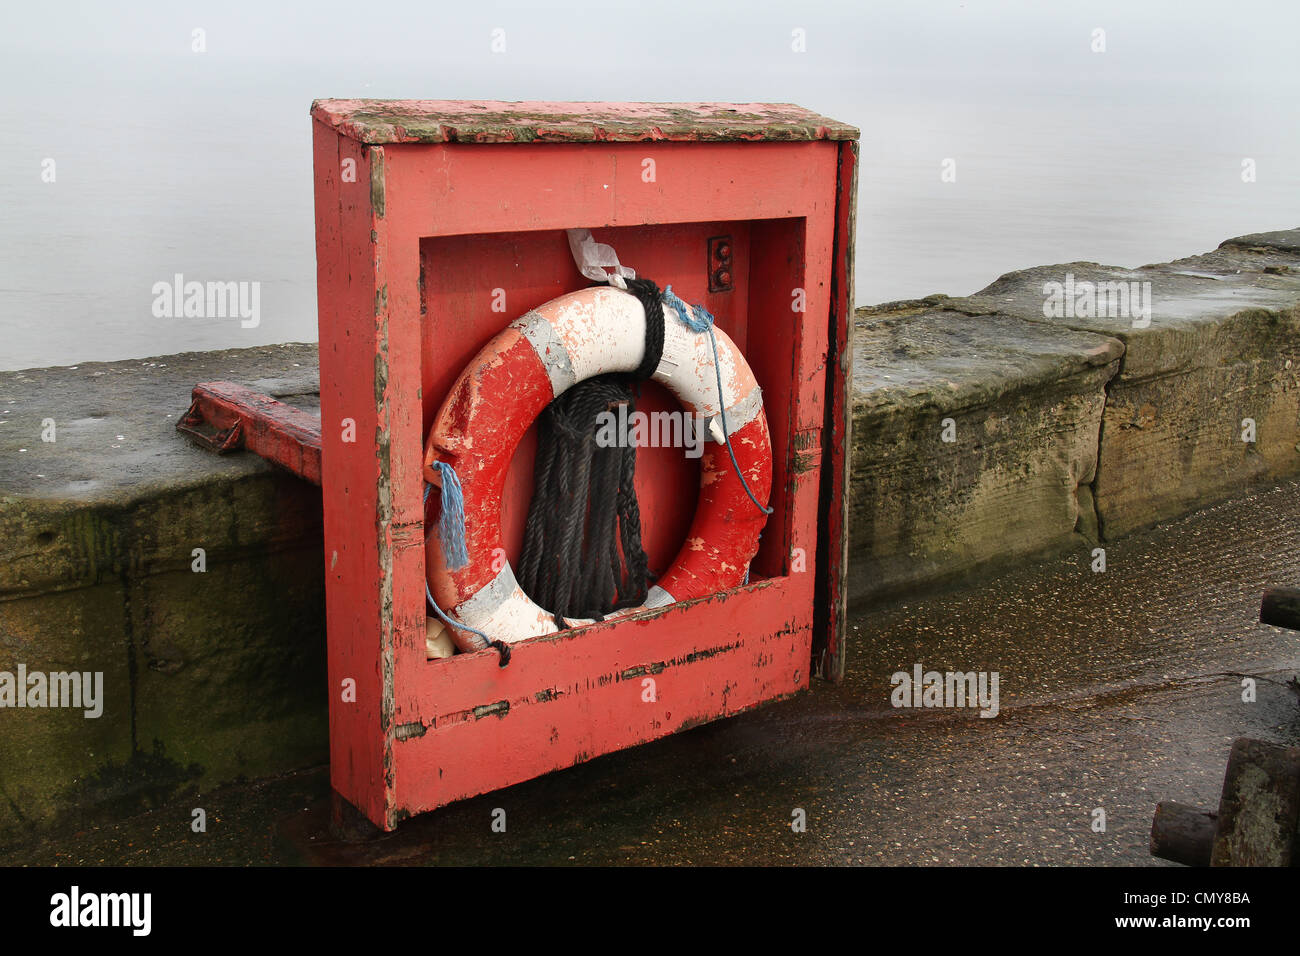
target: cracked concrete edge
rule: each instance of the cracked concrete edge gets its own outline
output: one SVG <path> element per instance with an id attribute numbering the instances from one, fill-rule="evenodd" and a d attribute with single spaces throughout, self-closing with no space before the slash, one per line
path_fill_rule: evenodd
<path id="1" fill-rule="evenodd" d="M 1283 435 L 1272 457 L 1281 461 L 1266 469 L 1253 464 L 1218 482 L 1204 482 L 1191 488 L 1156 489 L 1154 506 L 1135 507 L 1110 491 L 1102 479 L 1124 455 L 1110 454 L 1117 441 L 1107 439 L 1106 427 L 1124 429 L 1127 423 L 1117 423 L 1116 390 L 1126 399 L 1171 376 L 1182 380 L 1166 387 L 1166 393 L 1189 387 L 1188 372 L 1194 370 L 1209 382 L 1223 364 L 1273 363 L 1290 370 L 1300 324 L 1300 229 L 1228 239 L 1212 252 L 1129 271 L 1080 262 L 1007 273 L 976 295 L 964 297 L 930 296 L 857 310 L 854 335 L 879 337 L 881 327 L 930 323 L 943 313 L 994 323 L 1025 322 L 1064 340 L 1071 334 L 1103 335 L 1113 346 L 1095 350 L 1096 361 L 1116 359 L 1113 371 L 1101 384 L 1102 409 L 1096 420 L 1090 481 L 1077 486 L 1079 513 L 1073 536 L 1048 535 L 995 556 L 920 569 L 912 577 L 892 582 L 866 581 L 859 565 L 870 559 L 870 546 L 856 547 L 850 540 L 850 595 L 855 604 L 874 603 L 912 587 L 935 589 L 1021 561 L 1081 545 L 1094 546 L 1229 497 L 1235 488 L 1300 472 L 1300 444 L 1295 444 L 1296 459 L 1288 459 L 1289 433 Z M 1063 321 L 1042 316 L 1044 279 L 1077 269 L 1085 282 L 1089 277 L 1137 274 L 1153 285 L 1179 284 L 1178 295 L 1166 295 L 1152 311 L 1150 329 L 1125 329 L 1121 323 Z M 1070 367 L 1058 363 L 1048 369 L 1009 377 L 981 398 L 978 388 L 955 395 L 930 386 L 915 389 L 915 394 L 863 396 L 861 378 L 855 380 L 855 418 L 866 402 L 878 409 L 910 405 L 913 410 L 976 407 L 1072 374 Z M 1191 347 L 1172 350 L 1177 367 L 1130 369 L 1127 356 L 1134 341 L 1169 339 L 1172 326 L 1174 343 Z M 1229 282 L 1231 297 L 1208 283 Z M 871 347 L 855 345 L 859 360 Z M 1187 430 L 1187 422 L 1174 422 L 1173 428 Z"/>
<path id="2" fill-rule="evenodd" d="M 1036 266 L 1007 273 L 972 295 L 944 299 L 943 307 L 975 317 L 1002 313 L 1040 324 L 1114 336 L 1125 343 L 1126 351 L 1119 378 L 1126 380 L 1172 373 L 1194 365 L 1213 366 L 1233 356 L 1235 332 L 1268 332 L 1269 323 L 1279 335 L 1294 334 L 1300 321 L 1300 232 L 1300 228 L 1229 239 L 1210 252 L 1131 269 L 1083 261 Z M 1136 284 L 1149 314 L 1143 317 L 1131 316 L 1122 301 L 1117 316 L 1076 314 L 1090 310 L 1066 307 L 1060 316 L 1048 316 L 1046 284 L 1067 282 L 1073 285 Z"/>
<path id="3" fill-rule="evenodd" d="M 859 409 L 854 434 L 858 437 L 851 483 L 849 589 L 855 607 L 909 593 L 930 592 L 1043 555 L 1099 543 L 1098 514 L 1093 491 L 1106 384 L 1117 373 L 1117 359 L 1103 366 L 1086 366 L 1049 381 L 1025 381 L 990 401 L 968 394 L 944 394 L 942 402 L 901 410 Z M 976 436 L 972 453 L 945 461 L 943 452 L 930 452 L 942 423 L 948 420 Z M 875 454 L 880 462 L 863 465 Z"/>

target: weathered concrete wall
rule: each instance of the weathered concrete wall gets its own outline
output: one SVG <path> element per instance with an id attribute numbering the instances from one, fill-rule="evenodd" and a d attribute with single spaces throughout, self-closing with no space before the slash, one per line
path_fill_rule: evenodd
<path id="1" fill-rule="evenodd" d="M 1229 240 L 1213 253 L 1129 271 L 1084 262 L 1037 268 L 1006 275 L 977 295 L 950 303 L 949 307 L 972 313 L 987 311 L 1115 336 L 1126 344 L 1119 374 L 1108 390 L 1095 492 L 1102 535 L 1113 538 L 1217 499 L 1247 484 L 1300 471 L 1300 294 L 1299 230 Z M 1043 318 L 1043 282 L 1061 280 L 1067 271 L 1078 281 L 1150 283 L 1151 313 L 1149 326 L 1135 329 L 1129 316 Z M 1242 441 L 1243 420 L 1255 421 L 1255 442 Z"/>
<path id="2" fill-rule="evenodd" d="M 220 458 L 192 446 L 173 430 L 195 382 L 228 379 L 310 407 L 318 386 L 314 346 L 282 346 L 0 374 L 0 671 L 101 671 L 106 699 L 102 717 L 87 720 L 78 709 L 0 709 L 0 846 L 47 829 L 113 818 L 213 785 L 322 763 L 327 756 L 320 491 L 246 454 Z M 1299 230 L 1233 239 L 1212 254 L 1133 271 L 1076 263 L 1012 273 L 971 298 L 943 298 L 860 311 L 856 324 L 850 594 L 858 602 L 1013 563 L 1031 553 L 1092 544 L 1222 497 L 1244 484 L 1300 472 L 1300 329 L 1300 234 Z M 1062 281 L 1067 270 L 1079 281 L 1109 277 L 1152 282 L 1152 324 L 1139 330 L 1126 318 L 1046 318 L 1042 282 Z M 1257 442 L 1241 442 L 1242 418 L 1256 420 Z M 194 548 L 206 549 L 206 572 L 192 571 Z M 45 419 L 54 419 L 55 442 L 41 441 Z"/>
<path id="3" fill-rule="evenodd" d="M 80 825 L 129 813 L 199 788 L 327 760 L 320 491 L 248 455 L 220 458 L 193 447 L 173 430 L 194 382 L 233 377 L 281 394 L 316 390 L 315 348 L 294 346 L 175 356 L 159 360 L 0 373 L 0 670 L 103 672 L 103 715 L 93 719 L 74 709 L 0 709 L 0 845 L 56 825 Z M 206 572 L 193 571 L 195 548 L 205 550 Z M 54 442 L 40 437 L 52 418 Z"/>
<path id="4" fill-rule="evenodd" d="M 995 316 L 976 322 L 956 311 L 933 309 L 860 318 L 856 333 L 852 476 L 850 484 L 850 595 L 855 601 L 959 575 L 979 567 L 1096 535 L 1091 491 L 1107 382 L 1116 374 L 1123 348 L 1117 339 Z"/>
<path id="5" fill-rule="evenodd" d="M 1082 262 L 1039 267 L 1004 276 L 973 297 L 931 299 L 860 311 L 857 327 L 853 475 L 851 483 L 851 598 L 859 602 L 1047 550 L 1111 539 L 1222 498 L 1247 485 L 1300 472 L 1300 229 L 1231 239 L 1213 253 L 1131 271 Z M 1150 320 L 1130 306 L 1128 314 L 1046 317 L 1044 283 L 1065 281 L 1068 273 L 1077 284 L 1111 281 L 1149 283 Z M 941 444 L 939 421 L 954 418 L 957 441 Z M 1245 419 L 1255 422 L 1255 441 L 1243 441 Z M 1104 369 L 1087 365 L 1094 357 L 1105 360 Z"/>

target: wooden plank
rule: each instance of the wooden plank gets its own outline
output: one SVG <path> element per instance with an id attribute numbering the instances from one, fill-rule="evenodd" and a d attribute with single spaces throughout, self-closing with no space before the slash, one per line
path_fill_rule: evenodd
<path id="1" fill-rule="evenodd" d="M 794 218 L 825 216 L 828 226 L 835 210 L 834 182 L 838 163 L 837 143 L 667 143 L 583 145 L 552 145 L 543 150 L 505 149 L 487 146 L 417 145 L 399 148 L 385 175 L 392 215 L 404 217 L 403 233 L 427 236 L 506 233 L 584 227 L 599 231 L 601 227 Z M 655 160 L 655 181 L 643 182 L 646 159 Z"/>
<path id="2" fill-rule="evenodd" d="M 847 578 L 849 538 L 848 489 L 851 450 L 854 283 L 858 143 L 840 143 L 835 222 L 835 253 L 832 276 L 830 332 L 826 364 L 826 418 L 823 437 L 826 449 L 823 463 L 820 526 L 823 530 L 819 543 L 813 658 L 816 675 L 835 683 L 844 679 L 848 605 Z"/>
<path id="3" fill-rule="evenodd" d="M 313 103 L 312 116 L 347 136 L 367 144 L 421 143 L 457 143 L 514 144 L 570 142 L 689 141 L 778 141 L 857 140 L 859 130 L 791 104 L 753 103 L 621 103 L 381 100 L 371 99 L 322 99 Z"/>
<path id="4" fill-rule="evenodd" d="M 792 579 L 779 579 L 667 608 L 647 618 L 594 626 L 514 645 L 510 667 L 500 668 L 493 650 L 427 662 L 419 673 L 427 688 L 427 709 L 419 721 L 399 726 L 396 760 L 403 812 L 422 812 L 474 794 L 483 793 L 753 707 L 807 688 L 811 617 L 806 598 L 795 600 Z"/>
<path id="5" fill-rule="evenodd" d="M 235 446 L 252 452 L 287 469 L 302 478 L 319 486 L 321 482 L 321 447 L 320 422 L 317 416 L 235 383 L 212 382 L 198 384 L 193 390 L 191 411 L 177 424 L 177 428 L 211 447 L 213 443 L 199 431 L 203 424 L 219 431 L 237 429 Z M 221 452 L 235 449 L 222 447 Z"/>
<path id="6" fill-rule="evenodd" d="M 1273 588 L 1264 592 L 1261 604 L 1260 621 L 1265 624 L 1296 630 L 1300 630 L 1300 589 L 1292 588 Z"/>
<path id="7" fill-rule="evenodd" d="M 314 124 L 321 393 L 322 487 L 324 518 L 331 770 L 331 786 L 377 825 L 384 825 L 393 805 L 390 761 L 392 736 L 390 614 L 382 599 L 391 559 L 379 523 L 382 472 L 376 380 L 382 369 L 376 313 L 378 290 L 373 235 L 377 214 L 372 203 L 371 151 L 319 123 Z"/>
<path id="8" fill-rule="evenodd" d="M 1150 838 L 1150 853 L 1154 856 L 1188 866 L 1202 867 L 1209 866 L 1215 834 L 1217 814 L 1197 808 L 1170 801 L 1158 803 L 1153 820 Z"/>

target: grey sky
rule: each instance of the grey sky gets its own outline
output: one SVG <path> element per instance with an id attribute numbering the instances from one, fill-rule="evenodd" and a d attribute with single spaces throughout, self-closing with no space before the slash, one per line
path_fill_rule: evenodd
<path id="1" fill-rule="evenodd" d="M 157 2 L 8 4 L 0 39 L 0 270 L 0 368 L 314 338 L 315 319 L 309 104 L 316 97 L 793 101 L 863 130 L 857 282 L 859 302 L 975 290 L 1005 271 L 1045 262 L 1090 259 L 1131 266 L 1206 250 L 1232 234 L 1300 225 L 1300 5 L 1293 2 L 881 2 L 441 3 L 435 2 Z M 150 286 L 178 272 L 201 279 L 261 281 L 266 319 L 257 330 L 160 323 L 149 316 Z M 1258 182 L 1243 184 L 1239 170 L 1244 157 L 1258 163 Z M 40 181 L 41 162 L 58 160 L 58 184 Z M 940 182 L 940 163 L 955 158 L 957 182 Z M 506 53 L 490 51 L 493 28 L 506 30 Z M 206 53 L 190 52 L 195 27 L 206 32 Z M 791 50 L 791 31 L 806 30 L 806 53 Z M 1096 28 L 1106 30 L 1106 53 L 1089 48 Z"/>

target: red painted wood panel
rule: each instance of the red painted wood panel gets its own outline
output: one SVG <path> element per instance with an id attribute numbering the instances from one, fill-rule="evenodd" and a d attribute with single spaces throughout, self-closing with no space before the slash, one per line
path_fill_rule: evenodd
<path id="1" fill-rule="evenodd" d="M 814 584 L 827 574 L 818 558 L 819 520 L 827 516 L 820 470 L 837 459 L 826 438 L 829 351 L 837 341 L 828 323 L 844 290 L 834 253 L 847 210 L 837 184 L 841 159 L 838 143 L 645 143 L 535 144 L 517 147 L 423 144 L 366 147 L 316 123 L 318 293 L 321 312 L 322 422 L 330 663 L 332 784 L 380 826 L 393 827 L 401 817 L 752 706 L 806 686 L 813 652 Z M 764 391 L 774 450 L 774 507 L 748 587 L 646 616 L 516 645 L 512 665 L 502 670 L 494 652 L 427 662 L 424 650 L 423 435 L 452 380 L 481 344 L 529 307 L 585 284 L 572 265 L 561 229 L 589 226 L 643 274 L 708 307 L 745 350 Z M 652 548 L 669 560 L 691 518 L 694 474 L 663 450 L 642 456 L 642 510 L 653 519 Z M 736 290 L 708 293 L 704 243 L 725 229 L 737 250 Z M 503 512 L 516 533 L 527 505 L 531 468 L 526 447 L 515 461 Z M 642 701 L 637 667 L 655 670 L 656 701 Z M 341 681 L 355 680 L 356 701 L 341 700 Z M 356 442 L 343 441 L 343 420 L 355 422 Z M 495 288 L 506 293 L 505 311 L 491 308 Z M 795 288 L 802 289 L 805 312 L 790 308 Z M 649 390 L 648 400 L 671 408 L 668 396 Z M 654 181 L 643 178 L 644 159 L 654 159 Z M 340 173 L 349 159 L 355 164 L 355 183 Z"/>
<path id="2" fill-rule="evenodd" d="M 677 143 L 574 145 L 547 144 L 520 148 L 468 145 L 414 145 L 396 148 L 403 161 L 390 163 L 387 174 L 390 197 L 403 196 L 390 213 L 420 236 L 509 232 L 548 229 L 825 216 L 828 220 L 834 215 L 837 145 L 829 141 L 801 144 L 779 143 Z M 655 159 L 656 182 L 642 182 L 643 160 Z"/>
<path id="3" fill-rule="evenodd" d="M 787 580 L 774 580 L 690 604 L 673 606 L 649 620 L 604 625 L 516 645 L 511 666 L 498 669 L 493 651 L 458 657 L 426 671 L 433 709 L 417 724 L 398 728 L 397 763 L 404 810 L 417 812 L 494 789 L 749 708 L 807 687 L 811 636 L 809 596 Z"/>
<path id="4" fill-rule="evenodd" d="M 245 449 L 285 468 L 313 484 L 321 484 L 320 430 L 318 417 L 242 385 L 228 382 L 211 382 L 198 384 L 193 390 L 191 407 L 176 427 L 208 447 L 222 452 Z M 229 430 L 228 447 L 218 447 L 215 443 Z"/>
<path id="5" fill-rule="evenodd" d="M 382 599 L 386 544 L 378 530 L 380 508 L 379 409 L 376 400 L 376 275 L 372 234 L 374 223 L 369 186 L 370 150 L 317 124 L 314 137 L 317 186 L 318 301 L 321 343 L 322 487 L 326 552 L 326 598 L 332 787 L 376 822 L 387 821 L 393 799 L 388 765 L 391 757 L 391 713 L 386 713 L 384 660 L 392 660 Z M 356 181 L 344 181 L 345 159 Z"/>
<path id="6" fill-rule="evenodd" d="M 827 409 L 824 442 L 829 457 L 824 461 L 821 503 L 824 533 L 819 544 L 819 564 L 823 569 L 815 597 L 814 658 L 818 676 L 838 683 L 844 676 L 847 603 L 847 568 L 849 544 L 848 489 L 851 450 L 854 280 L 858 143 L 841 143 L 837 201 L 830 327 L 832 341 L 827 360 Z"/>

